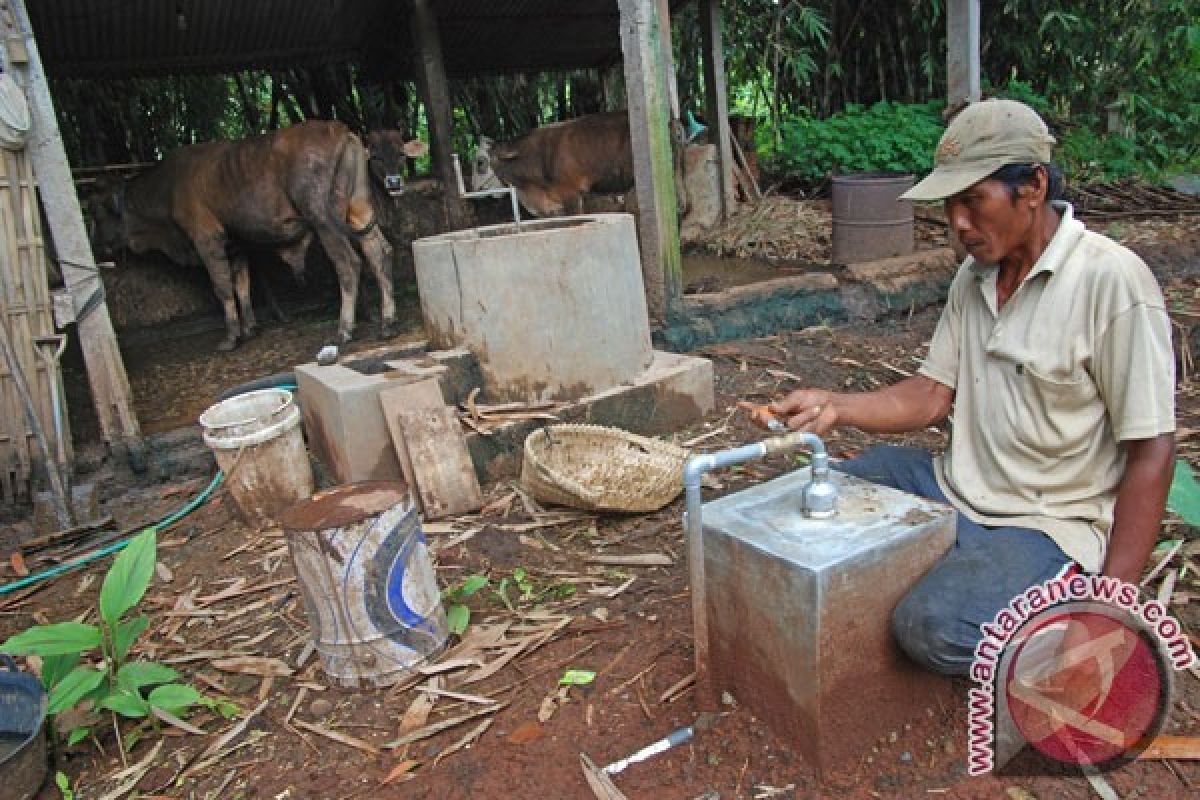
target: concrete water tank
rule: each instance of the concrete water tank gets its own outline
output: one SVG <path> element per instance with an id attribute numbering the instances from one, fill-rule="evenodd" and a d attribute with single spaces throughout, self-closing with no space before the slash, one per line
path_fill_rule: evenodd
<path id="1" fill-rule="evenodd" d="M 482 370 L 486 400 L 493 402 L 571 401 L 631 381 L 650 365 L 653 356 L 634 221 L 629 214 L 600 214 L 522 222 L 518 233 L 513 224 L 482 227 L 420 239 L 413 243 L 415 270 L 426 331 L 433 346 L 444 349 L 465 346 L 476 354 Z"/>

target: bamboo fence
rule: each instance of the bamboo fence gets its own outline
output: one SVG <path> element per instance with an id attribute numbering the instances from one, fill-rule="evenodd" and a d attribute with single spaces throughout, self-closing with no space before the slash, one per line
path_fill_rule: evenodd
<path id="1" fill-rule="evenodd" d="M 25 151 L 14 152 L 0 148 L 0 323 L 5 326 L 19 365 L 28 383 L 36 411 L 52 453 L 57 452 L 51 390 L 52 382 L 57 383 L 62 413 L 63 438 L 70 464 L 71 445 L 60 369 L 49 364 L 37 351 L 36 338 L 55 333 L 36 189 L 30 159 Z M 24 405 L 6 360 L 0 357 L 0 502 L 15 503 L 27 499 L 42 475 L 41 455 L 28 423 Z"/>

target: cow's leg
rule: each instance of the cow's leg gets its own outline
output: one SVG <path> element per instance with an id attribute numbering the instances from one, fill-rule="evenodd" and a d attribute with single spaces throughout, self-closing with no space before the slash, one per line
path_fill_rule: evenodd
<path id="1" fill-rule="evenodd" d="M 252 306 L 248 260 L 245 255 L 239 254 L 232 259 L 231 265 L 237 302 L 241 313 L 241 334 L 243 339 L 253 338 L 257 333 L 257 322 Z"/>
<path id="2" fill-rule="evenodd" d="M 395 336 L 397 332 L 393 282 L 392 258 L 393 250 L 377 225 L 364 234 L 359 234 L 358 243 L 378 285 L 381 296 L 381 338 L 387 339 Z"/>
<path id="3" fill-rule="evenodd" d="M 311 232 L 306 232 L 302 237 L 293 243 L 282 246 L 277 252 L 279 256 L 288 266 L 297 285 L 303 288 L 306 284 L 306 256 L 313 237 Z M 273 312 L 281 323 L 287 323 L 289 319 L 277 302 L 273 294 L 268 294 Z"/>
<path id="4" fill-rule="evenodd" d="M 237 344 L 240 328 L 237 304 L 235 299 L 234 278 L 226 247 L 227 243 L 224 233 L 219 228 L 211 232 L 190 234 L 195 248 L 206 268 L 215 293 L 222 306 L 226 324 L 226 337 L 218 344 L 217 349 L 223 352 L 231 351 Z"/>
<path id="5" fill-rule="evenodd" d="M 264 302 L 266 303 L 272 317 L 279 322 L 285 324 L 290 321 L 288 316 L 282 309 L 274 292 L 271 288 L 269 282 L 263 274 L 259 273 L 251 273 L 251 289 L 253 295 L 253 291 L 255 280 L 257 274 L 257 282 L 261 290 Z"/>
<path id="6" fill-rule="evenodd" d="M 562 203 L 543 188 L 531 186 L 518 191 L 518 198 L 522 206 L 533 215 L 542 218 L 561 215 L 563 210 Z"/>
<path id="7" fill-rule="evenodd" d="M 281 246 L 277 252 L 280 257 L 288 266 L 297 285 L 303 288 L 306 284 L 306 258 L 313 236 L 311 232 L 305 232 L 301 238 L 292 243 Z"/>
<path id="8" fill-rule="evenodd" d="M 218 258 L 203 258 L 217 297 L 222 306 L 226 325 L 226 336 L 217 346 L 217 351 L 228 352 L 236 347 L 240 331 L 238 311 L 235 298 L 233 277 L 228 260 L 223 255 Z"/>
<path id="9" fill-rule="evenodd" d="M 338 279 L 341 297 L 338 334 L 340 342 L 344 344 L 351 341 L 355 324 L 356 303 L 361 264 L 359 254 L 343 232 L 330 226 L 324 226 L 317 229 L 318 239 L 332 262 Z"/>

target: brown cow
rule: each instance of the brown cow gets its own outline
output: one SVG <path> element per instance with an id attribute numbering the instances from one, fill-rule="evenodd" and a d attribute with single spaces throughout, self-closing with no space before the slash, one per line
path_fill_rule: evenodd
<path id="1" fill-rule="evenodd" d="M 367 153 L 361 142 L 342 122 L 312 121 L 236 142 L 218 141 L 185 147 L 169 153 L 157 166 L 120 186 L 107 202 L 92 205 L 97 250 L 113 252 L 121 244 L 138 253 L 159 250 L 180 264 L 203 263 L 224 310 L 227 334 L 217 349 L 228 350 L 255 333 L 256 324 L 250 301 L 246 258 L 238 243 L 273 247 L 299 278 L 303 273 L 305 254 L 315 234 L 335 267 L 342 297 L 338 333 L 342 342 L 350 340 L 355 323 L 355 301 L 364 257 L 379 284 L 382 303 L 382 333 L 386 337 L 394 331 L 395 313 L 391 272 L 391 247 L 379 229 L 369 193 Z"/>
<path id="2" fill-rule="evenodd" d="M 501 183 L 517 188 L 519 202 L 531 213 L 540 217 L 582 213 L 582 196 L 589 192 L 619 193 L 632 189 L 634 179 L 628 115 L 624 110 L 585 116 L 540 127 L 511 142 L 493 142 L 483 136 L 472 165 L 472 183 L 476 190 L 494 188 Z"/>

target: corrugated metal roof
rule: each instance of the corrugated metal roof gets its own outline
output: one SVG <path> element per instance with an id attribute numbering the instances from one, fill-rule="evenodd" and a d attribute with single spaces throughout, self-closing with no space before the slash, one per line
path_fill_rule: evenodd
<path id="1" fill-rule="evenodd" d="M 353 59 L 377 74 L 412 77 L 410 5 L 402 0 L 27 0 L 37 42 L 47 71 L 54 76 L 89 77 L 126 77 L 276 68 Z M 618 0 L 435 0 L 446 70 L 451 75 L 534 71 L 607 66 L 620 62 Z"/>

